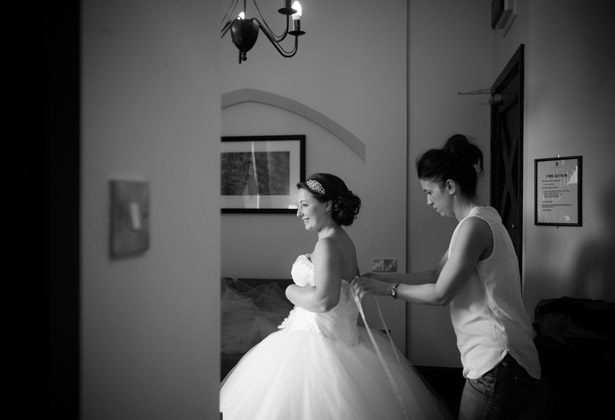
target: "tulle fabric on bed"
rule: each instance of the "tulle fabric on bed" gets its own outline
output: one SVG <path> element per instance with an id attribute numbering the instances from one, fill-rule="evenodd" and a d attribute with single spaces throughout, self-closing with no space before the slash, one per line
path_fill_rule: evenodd
<path id="1" fill-rule="evenodd" d="M 225 278 L 222 282 L 221 307 L 222 328 L 221 337 L 221 353 L 226 354 L 236 354 L 245 353 L 271 333 L 274 332 L 288 314 L 292 307 L 284 298 L 284 291 L 275 283 L 254 287 L 244 282 Z"/>

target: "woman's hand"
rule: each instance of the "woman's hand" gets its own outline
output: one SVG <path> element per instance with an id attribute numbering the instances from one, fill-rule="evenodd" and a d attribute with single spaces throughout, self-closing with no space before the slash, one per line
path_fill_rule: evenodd
<path id="1" fill-rule="evenodd" d="M 391 283 L 381 281 L 374 278 L 364 276 L 360 277 L 356 276 L 353 280 L 351 284 L 357 296 L 361 299 L 366 295 L 383 296 L 390 295 L 391 287 Z"/>

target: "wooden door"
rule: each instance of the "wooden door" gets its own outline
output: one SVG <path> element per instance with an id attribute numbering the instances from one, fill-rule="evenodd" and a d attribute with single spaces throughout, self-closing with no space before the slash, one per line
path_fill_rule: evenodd
<path id="1" fill-rule="evenodd" d="M 524 45 L 522 44 L 517 50 L 491 88 L 491 204 L 501 215 L 503 223 L 510 235 L 518 257 L 520 270 L 522 262 L 522 232 L 523 220 L 522 216 L 523 202 L 523 110 L 524 60 Z"/>

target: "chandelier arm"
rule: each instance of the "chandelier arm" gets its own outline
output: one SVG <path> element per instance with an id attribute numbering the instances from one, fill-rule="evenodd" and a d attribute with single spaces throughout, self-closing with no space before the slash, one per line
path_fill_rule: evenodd
<path id="1" fill-rule="evenodd" d="M 288 58 L 293 57 L 297 53 L 298 47 L 298 36 L 295 36 L 294 48 L 290 51 L 286 51 L 279 43 L 265 28 L 261 26 L 261 29 L 271 43 L 278 51 L 283 57 Z"/>
<path id="2" fill-rule="evenodd" d="M 275 41 L 275 42 L 279 42 L 285 39 L 288 34 L 291 19 L 290 15 L 286 15 L 286 28 L 281 35 L 277 35 L 270 27 L 266 21 L 260 10 L 256 0 L 253 0 L 253 3 L 262 21 L 261 25 L 264 26 Z"/>
<path id="3" fill-rule="evenodd" d="M 234 20 L 230 20 L 226 22 L 226 23 L 221 31 L 221 38 L 224 37 L 227 32 L 228 32 L 232 25 L 233 21 Z"/>
<path id="4" fill-rule="evenodd" d="M 229 22 L 232 22 L 232 15 L 236 7 L 239 0 L 232 0 L 221 22 L 223 22 L 228 19 L 227 24 L 226 22 L 225 26 L 229 24 Z"/>

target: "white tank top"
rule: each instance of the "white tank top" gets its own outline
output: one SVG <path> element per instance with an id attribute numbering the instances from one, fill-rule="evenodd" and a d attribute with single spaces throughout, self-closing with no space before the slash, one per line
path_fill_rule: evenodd
<path id="1" fill-rule="evenodd" d="M 451 238 L 451 245 L 455 240 L 461 224 L 470 217 L 477 217 L 487 222 L 493 235 L 493 253 L 487 258 L 480 261 L 470 277 L 451 303 L 450 307 L 452 323 L 456 334 L 463 367 L 463 374 L 466 378 L 477 379 L 493 368 L 508 354 L 514 357 L 519 364 L 524 367 L 533 378 L 540 379 L 541 373 L 538 353 L 533 341 L 535 334 L 521 297 L 521 285 L 517 257 L 508 233 L 504 227 L 497 211 L 491 207 L 474 207 L 467 217 L 460 221 Z"/>

